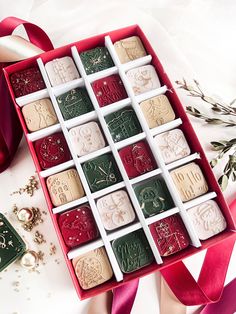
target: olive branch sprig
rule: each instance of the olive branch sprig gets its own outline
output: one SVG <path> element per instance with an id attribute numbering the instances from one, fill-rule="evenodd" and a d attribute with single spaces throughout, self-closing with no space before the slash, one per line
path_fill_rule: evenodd
<path id="1" fill-rule="evenodd" d="M 198 98 L 208 105 L 210 105 L 210 108 L 217 117 L 215 117 L 200 111 L 196 108 L 192 106 L 186 106 L 186 112 L 191 115 L 197 118 L 204 120 L 206 123 L 214 125 L 221 125 L 227 127 L 236 127 L 236 107 L 233 106 L 236 102 L 236 99 L 230 102 L 230 104 L 226 104 L 211 97 L 205 94 L 197 81 L 193 79 L 194 83 L 193 86 L 187 83 L 185 79 L 182 81 L 175 81 L 178 87 L 188 92 L 188 96 Z M 212 150 L 218 151 L 218 155 L 210 161 L 211 168 L 215 167 L 224 155 L 228 153 L 228 160 L 225 165 L 222 173 L 218 180 L 219 185 L 223 191 L 227 188 L 229 180 L 236 181 L 236 137 L 228 141 L 224 140 L 216 141 L 211 141 Z"/>

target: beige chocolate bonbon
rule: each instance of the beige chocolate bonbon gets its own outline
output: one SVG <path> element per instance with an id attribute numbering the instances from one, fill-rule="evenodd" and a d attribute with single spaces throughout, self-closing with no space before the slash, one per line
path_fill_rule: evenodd
<path id="1" fill-rule="evenodd" d="M 97 207 L 101 217 L 104 227 L 108 230 L 112 230 L 120 227 L 132 222 L 135 218 L 134 211 L 126 192 L 122 190 L 120 190 L 109 194 L 97 200 Z"/>
<path id="2" fill-rule="evenodd" d="M 225 230 L 227 225 L 224 217 L 222 214 L 220 209 L 218 205 L 215 201 L 211 200 L 210 200 L 191 208 L 187 211 L 193 223 L 200 240 L 205 240 Z"/>
<path id="3" fill-rule="evenodd" d="M 127 72 L 127 77 L 130 82 L 133 89 L 135 95 L 138 95 L 157 88 L 160 88 L 160 82 L 157 74 L 154 67 L 151 65 L 147 65 L 132 69 Z"/>
<path id="4" fill-rule="evenodd" d="M 208 191 L 208 187 L 206 181 L 200 168 L 196 163 L 192 162 L 176 169 L 170 172 L 172 178 L 180 194 L 180 196 L 183 202 L 185 202 L 197 197 L 207 192 Z"/>
<path id="5" fill-rule="evenodd" d="M 55 59 L 46 63 L 45 66 L 50 82 L 52 86 L 56 86 L 76 79 L 80 78 L 80 76 L 76 67 L 71 57 L 63 57 L 61 58 Z"/>
<path id="6" fill-rule="evenodd" d="M 78 174 L 76 170 L 74 169 L 70 169 L 65 171 L 52 175 L 47 178 L 47 185 L 51 199 L 52 202 L 54 206 L 59 206 L 80 198 L 84 196 L 84 191 Z"/>
<path id="7" fill-rule="evenodd" d="M 54 110 L 51 102 L 49 98 L 45 98 L 43 99 L 37 100 L 26 105 L 22 108 L 22 113 L 24 117 L 28 130 L 32 132 L 42 129 L 55 124 L 59 121 L 58 120 Z"/>
<path id="8" fill-rule="evenodd" d="M 82 156 L 105 147 L 105 143 L 104 138 L 98 125 L 96 122 L 90 122 L 73 128 L 69 131 L 71 138 L 71 139 L 75 149 L 78 156 Z"/>
<path id="9" fill-rule="evenodd" d="M 165 95 L 160 95 L 146 100 L 140 103 L 140 106 L 148 125 L 150 129 L 164 124 L 168 122 L 173 121 L 175 118 L 175 114 L 168 99 Z"/>
<path id="10" fill-rule="evenodd" d="M 107 281 L 112 278 L 113 274 L 105 249 L 102 247 L 84 254 L 78 257 L 73 259 L 73 264 L 77 278 L 78 278 L 81 288 L 85 290 L 90 289 L 103 283 Z"/>
<path id="11" fill-rule="evenodd" d="M 167 164 L 179 159 L 183 158 L 189 155 L 190 153 L 190 149 L 182 130 L 178 129 L 173 129 L 173 130 L 157 135 L 154 139 L 158 146 L 161 151 L 164 162 Z"/>
<path id="12" fill-rule="evenodd" d="M 114 47 L 119 58 L 121 63 L 125 63 L 143 57 L 147 55 L 143 45 L 139 37 L 137 36 L 133 36 L 121 40 L 114 43 Z"/>

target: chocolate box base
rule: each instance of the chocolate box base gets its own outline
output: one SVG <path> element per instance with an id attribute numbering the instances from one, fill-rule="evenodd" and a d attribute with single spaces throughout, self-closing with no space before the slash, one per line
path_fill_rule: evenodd
<path id="1" fill-rule="evenodd" d="M 60 242 L 63 253 L 75 287 L 80 299 L 85 299 L 117 287 L 125 283 L 164 268 L 183 259 L 208 248 L 223 241 L 227 238 L 235 236 L 235 234 L 232 230 L 236 228 L 229 209 L 227 205 L 202 148 L 182 105 L 177 96 L 169 79 L 148 40 L 138 25 L 128 27 L 110 32 L 73 43 L 42 54 L 10 66 L 4 69 L 5 74 L 11 95 L 29 146 L 31 154 L 36 166 L 52 220 Z M 16 99 L 9 78 L 12 73 L 37 65 L 37 59 L 40 58 L 44 64 L 56 58 L 73 55 L 71 49 L 74 45 L 80 52 L 99 46 L 106 46 L 105 36 L 109 36 L 113 43 L 119 40 L 132 36 L 139 36 L 146 50 L 147 54 L 152 56 L 148 63 L 148 56 L 133 61 L 133 68 L 140 65 L 142 60 L 147 64 L 150 62 L 155 67 L 162 86 L 167 85 L 167 90 L 165 94 L 168 98 L 175 112 L 176 118 L 171 124 L 170 130 L 178 126 L 184 133 L 192 152 L 197 152 L 200 156 L 199 160 L 196 155 L 194 161 L 198 164 L 206 177 L 209 188 L 207 195 L 202 201 L 213 198 L 219 205 L 227 223 L 227 229 L 223 232 L 207 240 L 201 242 L 201 247 L 196 243 L 184 250 L 174 255 L 163 258 L 163 264 L 158 264 L 155 262 L 148 266 L 132 273 L 128 274 L 123 274 L 123 280 L 118 283 L 114 277 L 109 281 L 101 285 L 86 291 L 81 289 L 70 258 L 82 253 L 91 248 L 102 246 L 103 244 L 100 239 L 69 253 L 69 249 L 65 244 L 58 226 L 58 214 L 53 205 L 49 196 L 46 184 L 46 178 L 51 174 L 50 171 L 42 171 L 35 152 L 33 141 L 42 137 L 43 132 L 48 135 L 60 130 L 60 124 L 54 125 L 44 131 L 39 132 L 29 133 L 26 126 L 21 110 L 21 105 L 41 97 L 49 97 L 47 89 Z M 159 133 L 168 130 L 168 125 L 159 126 Z M 73 162 L 69 160 L 63 169 L 73 167 Z M 74 87 L 71 83 L 65 85 L 65 92 Z M 77 206 L 78 202 L 71 204 L 71 207 L 62 207 L 61 210 Z M 116 237 L 123 235 L 121 230 L 117 232 Z M 55 95 L 57 95 L 59 88 L 54 88 Z M 99 79 L 99 74 L 95 77 Z M 71 126 L 73 126 L 73 121 L 71 121 Z M 110 258 L 111 264 L 114 262 Z M 139 99 L 142 100 L 142 94 Z M 193 202 L 192 206 L 196 205 Z"/>

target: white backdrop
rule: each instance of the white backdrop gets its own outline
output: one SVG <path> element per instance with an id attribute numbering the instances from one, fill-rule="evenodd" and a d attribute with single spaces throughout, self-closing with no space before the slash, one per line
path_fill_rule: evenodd
<path id="1" fill-rule="evenodd" d="M 34 22 L 46 30 L 56 47 L 106 31 L 137 23 L 141 26 L 152 43 L 172 82 L 183 77 L 188 79 L 197 78 L 207 91 L 220 96 L 227 102 L 236 96 L 235 84 L 236 80 L 235 44 L 234 40 L 236 28 L 236 2 L 232 0 L 147 0 L 143 1 L 139 0 L 96 0 L 92 1 L 84 0 L 7 0 L 0 0 L 0 19 L 10 15 L 14 15 Z M 46 265 L 40 267 L 40 273 L 29 273 L 15 265 L 10 266 L 7 272 L 0 274 L 0 293 L 1 299 L 0 314 L 49 314 L 53 312 L 59 314 L 77 314 L 86 313 L 87 301 L 80 302 L 75 292 L 61 253 L 51 221 L 49 216 L 39 230 L 46 235 L 48 243 L 42 247 L 46 255 Z M 47 209 L 41 189 L 37 191 L 34 197 L 24 196 L 10 196 L 11 192 L 24 185 L 28 177 L 34 173 L 35 169 L 26 144 L 23 140 L 14 161 L 9 169 L 0 175 L 0 207 L 2 212 L 10 212 L 12 206 L 15 202 L 19 207 L 28 206 L 36 206 Z M 158 308 L 159 276 L 150 275 L 142 279 L 132 313 L 137 314 L 147 313 L 152 314 L 159 312 Z M 236 134 L 233 130 L 204 125 L 200 122 L 192 119 L 194 126 L 204 148 L 210 158 L 215 155 L 211 151 L 208 143 L 212 140 L 232 138 Z M 199 254 L 185 261 L 196 277 L 204 254 Z M 236 252 L 234 252 L 227 277 L 227 282 L 235 277 Z M 229 202 L 236 197 L 236 187 L 232 185 L 224 193 Z M 184 105 L 197 104 L 194 100 L 187 97 L 184 92 L 179 91 L 179 95 Z M 55 243 L 58 248 L 56 256 L 50 256 L 48 249 L 50 241 Z M 38 249 L 33 243 L 29 234 L 24 233 L 31 248 Z M 19 281 L 19 287 L 15 290 L 14 281 Z M 204 104 L 198 103 L 197 105 L 207 110 Z M 11 220 L 16 227 L 17 223 L 11 215 Z M 220 166 L 216 166 L 216 175 L 220 170 Z M 188 312 L 193 312 L 192 307 Z"/>

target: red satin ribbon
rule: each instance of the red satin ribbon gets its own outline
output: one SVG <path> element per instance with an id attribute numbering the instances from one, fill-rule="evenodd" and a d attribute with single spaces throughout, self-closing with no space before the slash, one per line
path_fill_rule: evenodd
<path id="1" fill-rule="evenodd" d="M 113 290 L 112 312 L 112 314 L 130 314 L 137 292 L 139 283 L 139 279 L 136 279 L 124 285 Z"/>
<path id="2" fill-rule="evenodd" d="M 180 301 L 182 303 L 189 306 L 217 302 L 221 297 L 224 287 L 225 279 L 236 237 L 236 232 L 234 237 L 232 237 L 224 241 L 207 250 L 207 251 L 197 283 L 194 279 L 191 274 L 182 261 L 175 264 L 161 271 L 162 275 L 175 295 Z M 112 314 L 116 314 L 131 313 L 129 312 L 122 312 L 124 309 L 123 304 L 128 304 L 130 311 L 134 302 L 138 287 L 138 280 L 135 280 L 114 290 L 112 309 Z M 223 294 L 232 304 L 227 304 L 227 311 L 219 312 L 215 312 L 207 309 L 203 314 L 233 314 L 231 308 L 236 308 L 236 299 L 235 295 L 236 289 L 236 283 L 232 283 Z M 236 219 L 236 200 L 230 204 L 230 208 L 234 218 Z M 222 299 L 221 303 L 225 304 L 227 302 Z"/>
<path id="3" fill-rule="evenodd" d="M 20 124 L 5 81 L 3 74 L 2 68 L 8 64 L 0 63 L 0 172 L 4 171 L 8 167 L 12 160 L 16 152 L 18 146 L 20 142 L 22 135 L 22 129 Z M 46 51 L 53 49 L 53 46 L 49 38 L 43 30 L 39 27 L 33 24 L 17 18 L 15 17 L 9 17 L 0 22 L 0 37 L 4 36 L 11 35 L 15 28 L 20 25 L 24 25 L 26 31 L 30 41 L 37 46 L 43 50 Z"/>

